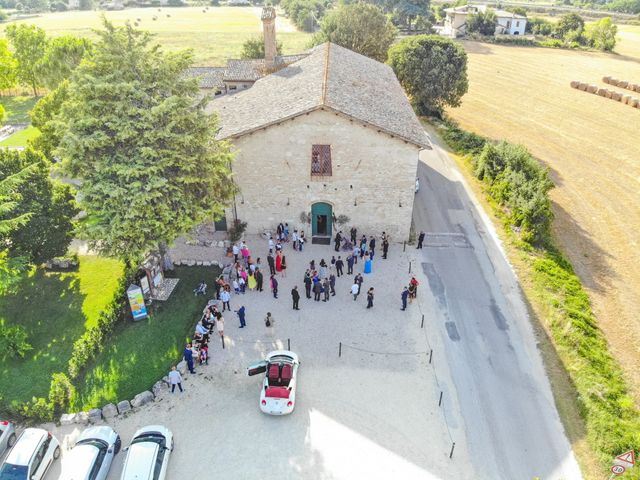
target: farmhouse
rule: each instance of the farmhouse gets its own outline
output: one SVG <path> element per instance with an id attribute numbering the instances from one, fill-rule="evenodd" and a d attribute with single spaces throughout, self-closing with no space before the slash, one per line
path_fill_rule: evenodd
<path id="1" fill-rule="evenodd" d="M 456 7 L 444 9 L 446 15 L 442 34 L 453 37 L 457 37 L 466 34 L 466 23 L 468 15 L 484 13 L 488 10 L 486 5 L 464 5 Z M 525 16 L 519 15 L 503 10 L 492 10 L 496 16 L 496 25 L 495 34 L 514 35 L 524 35 L 527 20 Z"/>
<path id="2" fill-rule="evenodd" d="M 317 242 L 336 233 L 335 218 L 345 215 L 364 232 L 387 232 L 397 240 L 408 239 L 411 222 L 419 150 L 432 148 L 430 142 L 390 67 L 332 43 L 326 43 L 311 49 L 304 58 L 260 78 L 249 89 L 214 99 L 207 107 L 209 112 L 218 112 L 221 122 L 218 138 L 230 140 L 238 152 L 232 168 L 239 191 L 232 206 L 226 217 L 248 222 L 248 233 L 261 233 L 282 221 L 311 233 Z"/>

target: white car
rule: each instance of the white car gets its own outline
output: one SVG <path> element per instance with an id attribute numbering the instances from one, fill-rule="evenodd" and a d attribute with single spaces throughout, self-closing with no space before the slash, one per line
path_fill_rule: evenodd
<path id="1" fill-rule="evenodd" d="M 84 430 L 73 448 L 63 459 L 63 472 L 59 480 L 106 480 L 114 457 L 121 449 L 121 440 L 118 434 L 109 426 L 95 426 Z"/>
<path id="2" fill-rule="evenodd" d="M 415 184 L 415 193 L 417 193 L 418 192 L 420 187 L 419 179 L 420 178 L 416 177 Z"/>
<path id="3" fill-rule="evenodd" d="M 53 461 L 59 458 L 60 454 L 60 448 L 58 440 L 49 432 L 45 430 L 37 428 L 27 428 L 22 433 L 0 468 L 0 480 L 40 480 L 44 478 L 46 473 Z"/>
<path id="4" fill-rule="evenodd" d="M 156 425 L 152 425 L 141 428 L 135 433 L 130 446 L 126 448 L 127 454 L 121 476 L 121 480 L 164 480 L 166 476 L 170 454 L 174 447 L 174 442 L 172 432 L 164 426 Z"/>
<path id="5" fill-rule="evenodd" d="M 0 455 L 4 454 L 4 451 L 10 448 L 15 444 L 16 440 L 16 436 L 15 429 L 14 425 L 10 422 L 6 421 L 0 421 Z"/>
<path id="6" fill-rule="evenodd" d="M 247 375 L 251 376 L 263 373 L 266 373 L 260 395 L 260 408 L 262 412 L 272 415 L 287 415 L 294 411 L 297 379 L 297 372 L 299 365 L 299 360 L 297 354 L 286 350 L 277 350 L 269 353 L 264 360 L 251 365 L 247 370 Z"/>

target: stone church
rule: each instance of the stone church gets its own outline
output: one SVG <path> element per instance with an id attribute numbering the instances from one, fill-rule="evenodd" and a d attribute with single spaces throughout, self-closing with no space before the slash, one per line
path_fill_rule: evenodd
<path id="1" fill-rule="evenodd" d="M 247 233 L 259 233 L 274 229 L 278 222 L 288 222 L 290 227 L 304 230 L 308 240 L 311 235 L 317 240 L 334 235 L 337 229 L 355 225 L 361 233 L 378 234 L 385 230 L 396 242 L 408 239 L 411 223 L 418 156 L 421 149 L 431 149 L 430 140 L 413 111 L 397 79 L 389 66 L 332 43 L 319 45 L 287 64 L 275 55 L 274 10 L 263 14 L 265 38 L 265 56 L 260 77 L 247 88 L 215 98 L 207 107 L 208 113 L 215 112 L 219 115 L 221 127 L 217 138 L 231 141 L 237 153 L 232 169 L 239 191 L 226 217 L 248 222 Z M 344 214 L 350 221 L 340 228 L 335 220 Z"/>

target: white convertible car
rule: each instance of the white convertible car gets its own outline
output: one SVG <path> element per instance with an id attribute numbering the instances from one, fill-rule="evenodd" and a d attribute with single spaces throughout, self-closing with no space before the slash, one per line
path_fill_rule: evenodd
<path id="1" fill-rule="evenodd" d="M 297 377 L 297 372 L 299 365 L 299 360 L 297 354 L 286 350 L 271 351 L 267 356 L 265 360 L 255 363 L 248 367 L 247 372 L 248 376 L 266 373 L 260 395 L 260 409 L 265 413 L 272 415 L 283 415 L 290 414 L 293 410 L 295 406 L 295 401 Z"/>

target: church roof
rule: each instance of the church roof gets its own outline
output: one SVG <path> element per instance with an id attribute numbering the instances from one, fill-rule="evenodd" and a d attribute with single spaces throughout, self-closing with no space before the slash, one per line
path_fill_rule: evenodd
<path id="1" fill-rule="evenodd" d="M 255 81 L 267 74 L 267 67 L 265 59 L 229 59 L 224 74 L 224 81 Z M 282 68 L 307 56 L 307 54 L 298 54 L 296 55 L 279 55 L 275 57 L 275 69 Z"/>
<path id="2" fill-rule="evenodd" d="M 224 87 L 223 79 L 225 71 L 225 67 L 192 67 L 185 70 L 185 75 L 191 78 L 195 77 L 199 78 L 199 87 L 205 89 L 220 88 Z"/>
<path id="3" fill-rule="evenodd" d="M 234 138 L 302 114 L 321 108 L 328 109 L 375 127 L 385 132 L 424 148 L 431 148 L 430 140 L 416 116 L 391 67 L 332 43 L 325 43 L 310 50 L 308 56 L 288 66 L 257 80 L 251 88 L 238 93 L 213 100 L 207 107 L 208 112 L 217 112 L 221 120 L 221 129 L 217 136 L 221 139 Z"/>

